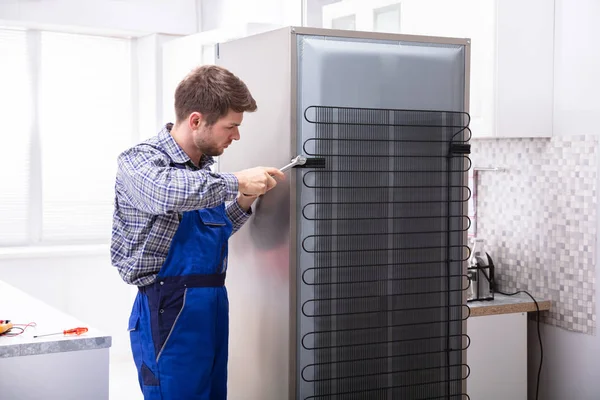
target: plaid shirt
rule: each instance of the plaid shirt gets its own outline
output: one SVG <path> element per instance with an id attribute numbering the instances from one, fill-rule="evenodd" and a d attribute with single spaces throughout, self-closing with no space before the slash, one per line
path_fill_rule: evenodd
<path id="1" fill-rule="evenodd" d="M 111 249 L 111 260 L 126 283 L 139 286 L 144 286 L 152 283 L 165 260 L 173 237 L 178 227 L 180 213 L 214 206 L 231 201 L 226 207 L 227 214 L 233 225 L 234 233 L 246 222 L 252 211 L 246 212 L 237 204 L 238 180 L 233 174 L 211 172 L 210 167 L 215 161 L 210 156 L 202 156 L 199 168 L 194 165 L 186 154 L 178 145 L 170 134 L 171 124 L 167 124 L 158 135 L 119 154 L 115 190 L 115 206 L 113 218 Z M 173 164 L 185 165 L 179 169 Z"/>

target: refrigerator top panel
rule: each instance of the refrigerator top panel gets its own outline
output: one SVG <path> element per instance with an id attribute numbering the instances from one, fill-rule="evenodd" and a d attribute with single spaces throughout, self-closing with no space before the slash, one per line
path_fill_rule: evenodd
<path id="1" fill-rule="evenodd" d="M 348 107 L 382 108 L 457 111 L 466 111 L 465 92 L 465 44 L 450 44 L 426 42 L 424 37 L 422 42 L 347 37 L 319 36 L 297 34 L 298 73 L 301 80 L 300 97 L 305 108 L 314 104 Z"/>

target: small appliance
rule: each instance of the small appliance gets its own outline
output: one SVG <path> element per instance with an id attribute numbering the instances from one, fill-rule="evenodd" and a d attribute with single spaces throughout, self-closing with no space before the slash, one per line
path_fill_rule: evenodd
<path id="1" fill-rule="evenodd" d="M 481 249 L 482 239 L 476 239 L 473 245 L 467 274 L 469 282 L 468 296 L 467 301 L 488 301 L 494 299 L 495 283 L 495 267 L 492 259 L 488 253 Z"/>

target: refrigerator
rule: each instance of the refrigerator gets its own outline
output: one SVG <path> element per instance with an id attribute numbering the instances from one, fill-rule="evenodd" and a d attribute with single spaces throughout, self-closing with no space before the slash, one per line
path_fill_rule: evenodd
<path id="1" fill-rule="evenodd" d="M 467 399 L 466 318 L 467 261 L 468 199 L 467 173 L 470 167 L 469 92 L 470 41 L 466 39 L 416 36 L 294 27 L 286 27 L 216 45 L 216 64 L 226 67 L 245 82 L 258 103 L 257 112 L 246 113 L 240 129 L 241 138 L 220 157 L 218 170 L 227 173 L 257 166 L 283 167 L 298 155 L 325 162 L 324 168 L 298 167 L 291 169 L 275 188 L 256 201 L 251 219 L 230 239 L 227 287 L 230 303 L 229 398 L 249 400 L 322 399 Z"/>

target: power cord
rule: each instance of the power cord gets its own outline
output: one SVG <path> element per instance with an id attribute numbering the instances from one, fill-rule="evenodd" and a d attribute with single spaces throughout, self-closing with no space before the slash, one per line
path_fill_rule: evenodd
<path id="1" fill-rule="evenodd" d="M 23 324 L 12 324 L 12 327 L 6 331 L 2 333 L 0 333 L 0 336 L 11 337 L 18 336 L 24 333 L 27 328 L 32 327 L 36 327 L 36 323 L 34 322 L 29 322 L 31 323 Z"/>
<path id="2" fill-rule="evenodd" d="M 533 296 L 525 290 L 521 290 L 511 294 L 502 292 L 496 289 L 495 292 L 506 296 L 514 296 L 523 293 L 527 294 L 531 298 L 535 304 L 536 308 L 537 331 L 540 348 L 540 361 L 538 370 L 536 391 L 536 395 L 535 399 L 537 400 L 539 395 L 539 391 L 540 379 L 543 361 L 543 348 L 540 329 L 540 311 L 539 306 L 537 302 Z"/>

